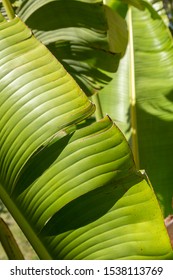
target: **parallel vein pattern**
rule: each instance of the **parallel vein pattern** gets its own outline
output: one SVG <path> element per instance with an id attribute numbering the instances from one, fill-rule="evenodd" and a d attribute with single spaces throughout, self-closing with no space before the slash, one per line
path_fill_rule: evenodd
<path id="1" fill-rule="evenodd" d="M 21 167 L 34 152 L 49 138 L 58 131 L 89 116 L 93 111 L 93 106 L 74 81 L 67 73 L 62 66 L 44 46 L 33 37 L 30 30 L 16 17 L 13 21 L 5 22 L 0 25 L 1 38 L 0 51 L 0 117 L 1 121 L 0 126 L 0 153 L 1 179 L 7 187 L 11 188 Z"/>
<path id="2" fill-rule="evenodd" d="M 108 116 L 102 120 L 84 128 L 77 128 L 76 124 L 93 113 L 94 107 L 71 77 L 47 49 L 34 38 L 28 28 L 17 17 L 13 20 L 8 22 L 2 21 L 0 25 L 0 156 L 0 197 L 5 201 L 15 218 L 41 258 L 64 259 L 163 259 L 172 258 L 172 250 L 157 201 L 151 187 L 140 173 L 136 171 L 131 151 L 123 135 Z"/>
<path id="3" fill-rule="evenodd" d="M 23 191 L 16 199 L 16 203 L 26 215 L 54 259 L 159 259 L 171 257 L 169 240 L 165 230 L 162 220 L 161 212 L 159 208 L 154 194 L 151 188 L 141 174 L 136 172 L 130 149 L 124 137 L 108 117 L 90 126 L 76 131 L 70 138 L 68 135 L 68 145 L 63 146 L 63 140 L 53 143 L 49 148 L 49 155 L 54 153 L 62 146 L 63 148 L 53 163 L 39 176 L 35 180 L 30 186 L 26 187 Z M 33 166 L 31 165 L 28 171 L 23 175 L 25 181 L 30 180 L 30 176 Z M 45 155 L 43 150 L 42 159 Z"/>

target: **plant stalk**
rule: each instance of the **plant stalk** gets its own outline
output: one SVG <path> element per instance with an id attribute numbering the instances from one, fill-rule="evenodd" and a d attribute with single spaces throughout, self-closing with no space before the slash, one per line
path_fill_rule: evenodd
<path id="1" fill-rule="evenodd" d="M 136 98 L 135 79 L 135 72 L 134 53 L 134 48 L 133 35 L 132 16 L 132 9 L 133 8 L 129 7 L 128 22 L 129 20 L 129 34 L 130 54 L 130 66 L 129 73 L 130 83 L 129 81 L 130 87 L 130 102 L 131 120 L 132 140 L 132 150 L 135 162 L 137 169 L 139 169 L 140 168 L 139 159 L 138 137 L 137 132 L 137 122 L 136 103 Z"/>
<path id="2" fill-rule="evenodd" d="M 10 260 L 24 260 L 24 257 L 18 246 L 18 245 L 13 235 L 8 226 L 2 218 L 0 218 L 0 241 L 7 255 Z"/>
<path id="3" fill-rule="evenodd" d="M 28 222 L 16 206 L 12 199 L 11 198 L 5 190 L 1 184 L 0 185 L 0 197 L 3 202 L 9 211 L 16 221 L 23 232 L 38 255 L 40 259 L 46 260 L 50 260 L 52 259 L 48 252 L 41 241 L 36 234 Z"/>
<path id="4" fill-rule="evenodd" d="M 3 5 L 6 11 L 7 15 L 10 21 L 11 20 L 15 18 L 15 14 L 12 6 L 9 0 L 2 0 Z"/>
<path id="5" fill-rule="evenodd" d="M 96 121 L 98 121 L 103 118 L 103 114 L 101 106 L 100 99 L 98 94 L 94 94 L 93 96 L 92 94 L 92 100 L 95 105 L 96 105 L 96 109 L 95 113 Z"/>

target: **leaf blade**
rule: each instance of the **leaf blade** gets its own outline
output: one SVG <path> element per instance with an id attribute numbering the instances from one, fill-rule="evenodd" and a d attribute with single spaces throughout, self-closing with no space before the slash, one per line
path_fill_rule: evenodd
<path id="1" fill-rule="evenodd" d="M 132 11 L 132 22 L 134 37 L 134 53 L 135 69 L 136 113 L 139 155 L 140 168 L 145 169 L 153 185 L 165 216 L 172 212 L 171 202 L 172 196 L 172 159 L 171 155 L 172 147 L 171 141 L 172 137 L 172 91 L 173 87 L 172 70 L 173 44 L 171 35 L 168 29 L 164 24 L 161 18 L 147 2 L 145 11 L 139 11 L 133 8 Z M 132 121 L 130 111 L 130 92 L 131 82 L 129 77 L 130 73 L 130 69 L 129 46 L 126 53 L 118 70 L 109 86 L 103 90 L 100 96 L 103 107 L 103 112 L 111 115 L 123 131 L 129 140 L 132 147 L 133 145 L 131 135 Z"/>
<path id="2" fill-rule="evenodd" d="M 82 91 L 62 66 L 43 45 L 36 40 L 32 35 L 29 29 L 17 18 L 9 22 L 2 23 L 0 27 L 1 31 L 1 84 L 0 88 L 1 92 L 1 141 L 1 162 L 3 163 L 1 174 L 3 180 L 8 177 L 12 169 L 13 175 L 7 184 L 12 185 L 22 165 L 47 139 L 51 137 L 58 131 L 73 124 L 78 122 L 92 114 L 94 108 Z M 27 145 L 28 151 L 25 144 L 29 141 L 31 146 Z M 20 146 L 20 155 L 18 153 Z M 24 44 L 25 48 L 21 48 Z M 58 126 L 54 125 L 58 122 Z"/>
<path id="3" fill-rule="evenodd" d="M 127 31 L 126 24 L 123 18 L 114 13 L 111 9 L 103 5 L 103 1 L 82 1 L 84 0 L 76 1 L 43 1 L 43 0 L 36 3 L 32 0 L 24 2 L 22 7 L 18 11 L 19 15 L 33 31 L 36 37 L 44 43 L 63 65 L 88 95 L 92 95 L 109 82 L 111 78 L 110 73 L 116 71 L 121 57 L 125 51 L 127 43 Z M 89 16 L 90 21 L 87 20 Z"/>

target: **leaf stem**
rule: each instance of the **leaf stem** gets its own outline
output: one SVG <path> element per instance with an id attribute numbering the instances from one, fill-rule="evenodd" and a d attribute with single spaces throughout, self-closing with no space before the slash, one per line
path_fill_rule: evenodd
<path id="1" fill-rule="evenodd" d="M 6 11 L 7 15 L 9 19 L 14 19 L 15 18 L 15 14 L 12 6 L 9 0 L 2 0 L 3 5 Z"/>
<path id="2" fill-rule="evenodd" d="M 96 109 L 95 113 L 96 121 L 98 121 L 103 118 L 103 114 L 101 106 L 100 99 L 98 94 L 94 94 L 93 96 L 92 94 L 92 100 L 95 105 L 96 105 Z"/>
<path id="3" fill-rule="evenodd" d="M 12 199 L 1 184 L 0 185 L 0 197 L 4 204 L 7 208 L 16 221 L 27 238 L 31 244 L 38 255 L 40 259 L 47 260 L 48 260 L 52 259 L 48 252 L 39 238 L 32 228 L 31 226 L 26 219 L 19 210 L 18 208 Z"/>
<path id="4" fill-rule="evenodd" d="M 22 252 L 21 252 L 15 239 L 14 238 L 14 237 L 8 226 L 2 218 L 0 218 L 0 242 L 1 242 L 4 249 L 7 255 L 10 260 L 24 260 L 24 258 Z"/>
<path id="5" fill-rule="evenodd" d="M 131 115 L 132 143 L 132 150 L 133 154 L 137 169 L 139 169 L 139 155 L 138 142 L 137 127 L 136 100 L 135 80 L 135 72 L 134 53 L 134 48 L 133 35 L 132 16 L 132 9 L 130 6 L 129 9 L 128 19 L 129 25 L 129 34 L 130 54 L 130 67 L 129 71 L 130 85 L 130 105 Z"/>

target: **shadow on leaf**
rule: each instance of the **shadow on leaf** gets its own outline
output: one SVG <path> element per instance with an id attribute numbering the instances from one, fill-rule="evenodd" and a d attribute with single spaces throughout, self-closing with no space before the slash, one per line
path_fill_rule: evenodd
<path id="1" fill-rule="evenodd" d="M 60 234 L 68 231 L 77 229 L 95 221 L 105 215 L 115 204 L 126 192 L 132 185 L 134 178 L 127 179 L 125 178 L 118 182 L 112 181 L 108 184 L 110 185 L 100 187 L 81 196 L 72 201 L 66 205 L 53 215 L 43 228 L 41 232 L 41 236 L 51 236 Z M 136 181 L 140 180 L 140 176 L 135 178 Z M 133 173 L 132 177 L 135 175 Z"/>

